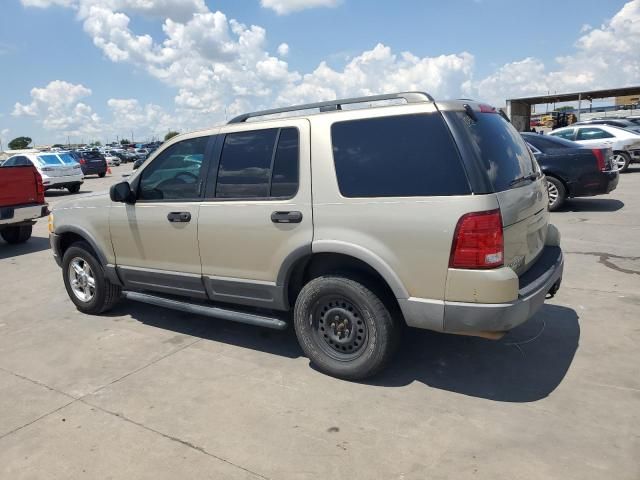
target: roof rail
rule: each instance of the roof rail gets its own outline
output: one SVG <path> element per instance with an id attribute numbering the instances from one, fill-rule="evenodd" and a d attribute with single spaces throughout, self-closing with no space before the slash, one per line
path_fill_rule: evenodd
<path id="1" fill-rule="evenodd" d="M 399 99 L 404 99 L 409 104 L 429 102 L 434 102 L 433 97 L 427 93 L 421 92 L 402 92 L 398 93 L 358 97 L 306 104 L 274 109 L 265 110 L 242 114 L 230 120 L 228 124 L 242 123 L 251 118 L 272 115 L 282 113 L 299 111 L 318 108 L 321 112 L 325 112 L 342 110 L 342 105 Z"/>

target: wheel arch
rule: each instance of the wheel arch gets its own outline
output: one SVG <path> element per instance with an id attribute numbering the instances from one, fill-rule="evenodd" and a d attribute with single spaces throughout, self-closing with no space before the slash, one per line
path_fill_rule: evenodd
<path id="1" fill-rule="evenodd" d="M 80 241 L 84 241 L 89 244 L 101 265 L 105 267 L 108 263 L 106 255 L 102 252 L 93 236 L 83 228 L 76 226 L 66 226 L 59 229 L 54 233 L 59 237 L 58 244 L 58 254 L 62 260 L 62 258 L 66 250 L 74 243 Z"/>
<path id="2" fill-rule="evenodd" d="M 347 273 L 367 281 L 368 286 L 376 288 L 377 292 L 394 305 L 398 306 L 397 298 L 409 298 L 408 292 L 397 276 L 389 266 L 377 256 L 361 247 L 340 242 L 333 242 L 318 246 L 314 243 L 313 250 L 299 251 L 292 255 L 285 261 L 279 274 L 277 284 L 283 287 L 283 292 L 285 296 L 285 305 L 292 307 L 302 287 L 310 280 L 319 276 L 332 273 Z"/>

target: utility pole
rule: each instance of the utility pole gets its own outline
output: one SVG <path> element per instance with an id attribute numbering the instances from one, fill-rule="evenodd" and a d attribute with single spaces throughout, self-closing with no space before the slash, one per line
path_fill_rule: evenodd
<path id="1" fill-rule="evenodd" d="M 132 144 L 136 143 L 134 141 L 134 133 L 132 129 L 131 134 L 131 142 Z"/>

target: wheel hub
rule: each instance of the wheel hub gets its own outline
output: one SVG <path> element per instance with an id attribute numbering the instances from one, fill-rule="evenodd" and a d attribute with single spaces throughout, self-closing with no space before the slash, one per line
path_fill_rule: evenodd
<path id="1" fill-rule="evenodd" d="M 358 357 L 362 352 L 362 348 L 366 343 L 368 334 L 366 325 L 359 310 L 350 302 L 343 298 L 333 297 L 318 303 L 314 311 L 313 319 L 314 333 L 322 349 L 332 357 L 342 360 L 348 360 Z"/>

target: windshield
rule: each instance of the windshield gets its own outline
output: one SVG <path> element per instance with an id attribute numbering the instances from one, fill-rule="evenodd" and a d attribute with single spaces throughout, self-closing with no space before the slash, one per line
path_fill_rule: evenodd
<path id="1" fill-rule="evenodd" d="M 58 166 L 62 164 L 62 162 L 58 156 L 56 155 L 51 154 L 47 155 L 40 155 L 37 157 L 39 162 L 41 165 Z"/>
<path id="2" fill-rule="evenodd" d="M 508 122 L 502 116 L 495 113 L 475 113 L 475 119 L 464 112 L 455 112 L 454 118 L 458 126 L 462 126 L 468 133 L 472 145 L 488 174 L 490 180 L 496 192 L 510 189 L 519 186 L 517 181 L 531 175 L 537 171 L 534 165 L 534 159 L 519 132 Z"/>

